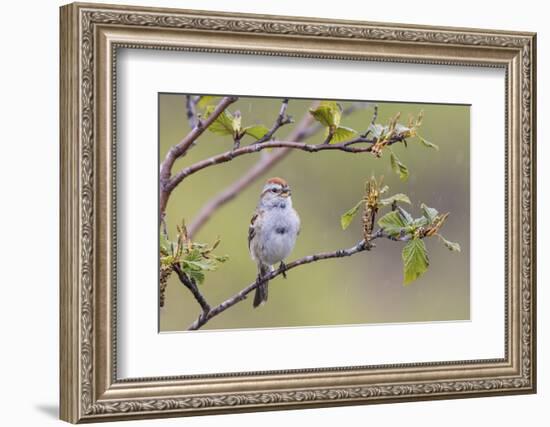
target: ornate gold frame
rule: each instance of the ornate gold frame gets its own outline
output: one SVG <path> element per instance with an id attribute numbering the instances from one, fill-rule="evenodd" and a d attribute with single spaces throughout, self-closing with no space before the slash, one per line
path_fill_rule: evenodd
<path id="1" fill-rule="evenodd" d="M 89 4 L 73 4 L 61 7 L 61 81 L 60 85 L 61 185 L 60 377 L 61 387 L 61 419 L 71 422 L 97 421 L 358 404 L 536 392 L 535 289 L 536 268 L 535 103 L 535 33 L 526 33 L 285 17 Z M 116 287 L 113 279 L 116 266 L 113 250 L 116 239 L 114 228 L 115 167 L 113 153 L 116 103 L 114 66 L 118 47 L 124 47 L 327 58 L 500 67 L 506 69 L 506 177 L 506 290 L 505 355 L 504 359 L 308 370 L 185 377 L 118 380 L 116 374 Z"/>

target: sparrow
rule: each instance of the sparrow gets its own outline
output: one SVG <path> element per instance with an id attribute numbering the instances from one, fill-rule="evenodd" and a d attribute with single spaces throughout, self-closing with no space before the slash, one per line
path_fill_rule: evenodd
<path id="1" fill-rule="evenodd" d="M 286 279 L 284 259 L 290 254 L 293 249 L 300 230 L 300 219 L 292 204 L 290 187 L 284 179 L 275 177 L 267 180 L 260 195 L 258 204 L 250 222 L 248 237 L 248 246 L 252 260 L 256 262 L 258 269 L 257 285 L 252 306 L 257 307 L 267 301 L 268 293 L 268 281 L 260 283 L 263 278 L 272 271 L 273 265 L 279 263 Z"/>

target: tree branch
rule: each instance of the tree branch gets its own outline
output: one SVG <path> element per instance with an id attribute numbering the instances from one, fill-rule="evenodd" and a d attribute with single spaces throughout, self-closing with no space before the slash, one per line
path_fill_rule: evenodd
<path id="1" fill-rule="evenodd" d="M 194 129 L 197 124 L 196 106 L 198 101 L 200 97 L 188 95 L 186 95 L 186 102 L 187 118 L 189 123 L 190 129 Z"/>
<path id="2" fill-rule="evenodd" d="M 170 179 L 170 181 L 166 184 L 166 188 L 171 191 L 185 178 L 205 168 L 231 161 L 235 158 L 245 155 L 255 153 L 268 148 L 280 148 L 297 149 L 311 153 L 315 153 L 321 151 L 342 151 L 350 153 L 364 153 L 372 151 L 372 146 L 364 147 L 352 147 L 351 145 L 362 143 L 374 144 L 377 140 L 362 137 L 358 137 L 352 140 L 336 144 L 309 144 L 292 141 L 283 141 L 275 140 L 258 144 L 258 143 L 243 147 L 220 154 L 198 162 L 181 170 Z M 385 145 L 391 145 L 404 139 L 401 136 L 397 135 L 389 140 Z"/>
<path id="3" fill-rule="evenodd" d="M 160 196 L 159 207 L 161 220 L 164 215 L 169 196 L 174 187 L 169 187 L 171 173 L 173 165 L 177 159 L 186 153 L 189 148 L 197 139 L 217 118 L 229 105 L 237 101 L 239 97 L 231 96 L 223 98 L 218 104 L 212 113 L 207 119 L 198 121 L 196 126 L 177 144 L 171 147 L 160 167 L 159 186 L 160 184 Z"/>
<path id="4" fill-rule="evenodd" d="M 208 311 L 201 314 L 188 328 L 188 330 L 196 330 L 200 328 L 211 319 L 243 300 L 246 299 L 247 295 L 254 290 L 265 281 L 269 281 L 293 268 L 319 261 L 329 259 L 348 257 L 364 251 L 369 251 L 375 247 L 371 242 L 376 239 L 383 238 L 387 238 L 391 240 L 407 241 L 411 239 L 406 236 L 398 238 L 393 238 L 380 229 L 370 238 L 368 246 L 363 239 L 353 247 L 346 249 L 341 249 L 331 252 L 324 252 L 306 256 L 287 264 L 284 268 L 279 267 L 271 272 L 260 280 L 257 280 L 246 287 L 239 292 Z"/>
<path id="5" fill-rule="evenodd" d="M 178 264 L 174 264 L 173 268 L 182 284 L 188 288 L 197 301 L 201 307 L 204 315 L 210 312 L 211 309 L 210 306 L 198 288 L 196 282 L 189 277 L 185 272 L 183 272 Z"/>

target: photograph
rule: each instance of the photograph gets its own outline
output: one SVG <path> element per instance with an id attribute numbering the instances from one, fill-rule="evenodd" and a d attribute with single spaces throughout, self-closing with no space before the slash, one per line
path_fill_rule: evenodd
<path id="1" fill-rule="evenodd" d="M 59 164 L 59 262 L 50 262 L 59 272 L 58 302 L 42 306 L 58 308 L 59 356 L 46 372 L 58 372 L 59 418 L 70 423 L 101 422 L 218 415 L 259 417 L 317 408 L 368 405 L 370 412 L 396 402 L 376 419 L 380 423 L 427 400 L 447 418 L 451 406 L 477 397 L 537 394 L 538 347 L 538 303 L 537 222 L 537 116 L 537 69 L 545 59 L 538 54 L 537 22 L 518 19 L 517 10 L 501 10 L 510 20 L 490 29 L 494 10 L 459 8 L 451 15 L 427 7 L 393 7 L 378 17 L 354 7 L 297 8 L 292 1 L 271 11 L 224 4 L 221 12 L 211 8 L 79 3 L 65 5 L 47 21 L 59 26 L 58 57 L 59 85 L 40 85 L 59 94 L 59 148 L 54 153 Z M 53 49 L 31 50 L 52 57 Z M 21 221 L 7 221 L 18 232 Z M 34 126 L 48 136 L 48 127 Z"/>
<path id="2" fill-rule="evenodd" d="M 356 325 L 470 320 L 470 105 L 401 102 L 382 100 L 320 99 L 244 96 L 237 94 L 163 93 L 158 93 L 159 201 L 159 332 Z"/>

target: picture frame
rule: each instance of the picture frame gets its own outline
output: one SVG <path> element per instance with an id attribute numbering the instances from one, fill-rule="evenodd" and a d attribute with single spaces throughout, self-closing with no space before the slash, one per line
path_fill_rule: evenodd
<path id="1" fill-rule="evenodd" d="M 270 410 L 532 393 L 536 392 L 536 37 L 535 33 L 391 24 L 137 7 L 74 3 L 60 8 L 60 144 L 61 148 L 60 251 L 60 418 L 73 423 Z M 303 368 L 230 373 L 221 371 L 202 375 L 176 375 L 119 379 L 118 345 L 124 340 L 117 328 L 117 246 L 117 166 L 121 163 L 116 150 L 117 128 L 117 56 L 120 49 L 183 52 L 193 52 L 270 57 L 315 58 L 321 61 L 335 60 L 386 63 L 499 68 L 505 73 L 502 95 L 505 104 L 504 155 L 504 223 L 503 237 L 504 291 L 503 357 L 499 358 Z"/>

